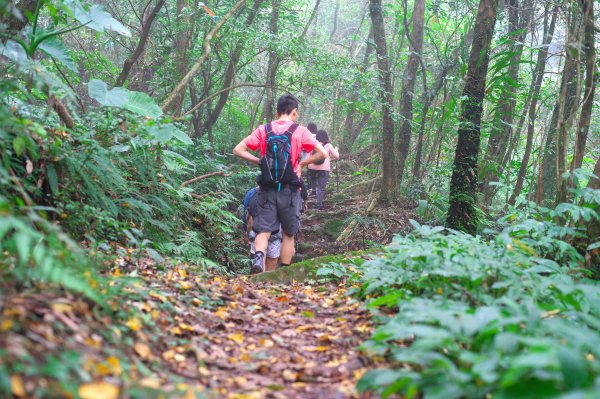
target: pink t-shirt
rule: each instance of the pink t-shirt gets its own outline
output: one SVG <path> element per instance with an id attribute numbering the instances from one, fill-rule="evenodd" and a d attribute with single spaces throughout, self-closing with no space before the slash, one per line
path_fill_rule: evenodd
<path id="1" fill-rule="evenodd" d="M 312 135 L 312 134 L 306 127 L 299 125 L 292 136 L 291 149 L 291 153 L 292 165 L 295 172 L 300 178 L 301 174 L 301 169 L 299 165 L 300 157 L 302 150 L 306 151 L 307 153 L 312 151 L 318 142 Z M 266 136 L 265 125 L 261 125 L 245 138 L 245 143 L 249 149 L 255 151 L 260 149 L 260 153 L 261 157 L 265 155 L 266 151 Z M 276 133 L 284 133 L 292 125 L 292 121 L 276 120 L 271 122 L 272 131 Z"/>
<path id="2" fill-rule="evenodd" d="M 330 161 L 330 156 L 333 156 L 334 160 L 339 160 L 339 154 L 338 150 L 329 143 L 327 143 L 324 147 L 326 155 L 325 159 L 323 163 L 319 165 L 313 164 L 308 165 L 308 168 L 311 170 L 330 171 L 331 170 Z"/>

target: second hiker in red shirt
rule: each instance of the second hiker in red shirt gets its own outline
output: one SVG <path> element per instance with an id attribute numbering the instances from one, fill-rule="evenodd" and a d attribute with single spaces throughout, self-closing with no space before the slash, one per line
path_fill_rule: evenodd
<path id="1" fill-rule="evenodd" d="M 294 237 L 300 230 L 300 214 L 302 203 L 300 196 L 300 176 L 302 167 L 323 160 L 326 155 L 324 148 L 312 135 L 308 129 L 295 123 L 298 115 L 298 101 L 293 95 L 287 94 L 279 98 L 277 105 L 277 119 L 259 127 L 236 146 L 233 151 L 234 155 L 260 166 L 261 173 L 257 179 L 260 190 L 258 194 L 258 214 L 253 223 L 253 229 L 257 234 L 254 242 L 255 248 L 255 256 L 251 270 L 253 274 L 264 271 L 264 257 L 270 235 L 277 232 L 280 225 L 283 233 L 280 260 L 282 266 L 290 265 L 294 252 Z M 302 150 L 310 153 L 315 150 L 308 158 L 300 161 Z M 249 151 L 260 151 L 260 159 Z"/>

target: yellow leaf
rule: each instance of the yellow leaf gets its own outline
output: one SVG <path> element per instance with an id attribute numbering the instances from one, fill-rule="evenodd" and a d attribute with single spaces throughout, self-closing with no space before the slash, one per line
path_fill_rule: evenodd
<path id="1" fill-rule="evenodd" d="M 187 271 L 183 269 L 177 269 L 178 274 L 183 278 L 187 278 L 188 276 Z"/>
<path id="2" fill-rule="evenodd" d="M 179 327 L 181 330 L 193 332 L 193 330 L 194 330 L 192 326 L 184 323 L 180 323 L 179 326 Z"/>
<path id="3" fill-rule="evenodd" d="M 192 304 L 196 306 L 198 306 L 202 304 L 203 303 L 202 300 L 201 300 L 197 298 L 193 298 L 192 300 Z"/>
<path id="4" fill-rule="evenodd" d="M 174 360 L 179 363 L 184 362 L 186 361 L 186 357 L 183 355 L 178 353 L 174 355 Z"/>
<path id="5" fill-rule="evenodd" d="M 51 305 L 54 312 L 61 313 L 67 312 L 72 310 L 72 306 L 68 304 L 62 303 L 54 303 Z"/>
<path id="6" fill-rule="evenodd" d="M 130 318 L 126 323 L 126 324 L 131 330 L 136 331 L 140 330 L 140 329 L 142 325 L 139 319 L 135 318 Z"/>
<path id="7" fill-rule="evenodd" d="M 287 369 L 283 371 L 283 377 L 285 381 L 292 382 L 296 381 L 297 379 L 298 374 L 295 372 Z"/>
<path id="8" fill-rule="evenodd" d="M 11 330 L 14 324 L 12 320 L 10 319 L 2 319 L 1 323 L 0 324 L 0 332 L 5 332 Z"/>
<path id="9" fill-rule="evenodd" d="M 143 343 L 135 343 L 134 348 L 135 352 L 143 359 L 148 359 L 151 355 L 151 350 L 149 346 Z"/>
<path id="10" fill-rule="evenodd" d="M 183 399 L 197 399 L 197 398 L 194 392 L 190 389 L 189 389 L 182 398 Z"/>
<path id="11" fill-rule="evenodd" d="M 314 347 L 308 347 L 305 349 L 309 352 L 323 352 L 329 350 L 329 347 L 327 346 L 318 346 Z"/>
<path id="12" fill-rule="evenodd" d="M 181 281 L 180 284 L 181 289 L 186 290 L 190 290 L 188 289 L 192 288 L 192 284 L 190 282 L 186 281 Z"/>
<path id="13" fill-rule="evenodd" d="M 234 334 L 229 334 L 227 338 L 239 344 L 243 343 L 244 339 L 244 335 L 241 333 L 238 333 Z"/>
<path id="14" fill-rule="evenodd" d="M 13 375 L 10 377 L 11 387 L 12 394 L 18 397 L 24 397 L 26 393 L 25 390 L 24 384 L 20 375 Z"/>
<path id="15" fill-rule="evenodd" d="M 80 386 L 78 392 L 81 399 L 117 399 L 119 395 L 119 387 L 113 384 L 105 382 L 96 382 L 84 384 Z"/>
<path id="16" fill-rule="evenodd" d="M 144 387 L 153 389 L 157 389 L 157 390 L 161 388 L 161 384 L 160 380 L 153 378 L 147 378 L 149 377 L 141 379 L 140 381 L 140 385 Z"/>
<path id="17" fill-rule="evenodd" d="M 220 318 L 224 320 L 227 318 L 227 311 L 225 307 L 219 307 L 216 312 L 214 312 L 215 315 Z"/>
<path id="18" fill-rule="evenodd" d="M 166 303 L 166 299 L 164 296 L 153 291 L 150 291 L 149 296 L 154 299 L 158 300 L 164 303 L 165 301 Z"/>
<path id="19" fill-rule="evenodd" d="M 175 351 L 173 350 L 168 350 L 164 352 L 163 352 L 162 356 L 166 361 L 173 359 L 173 358 L 175 355 Z"/>
<path id="20" fill-rule="evenodd" d="M 115 375 L 119 375 L 121 372 L 122 371 L 120 365 L 118 357 L 112 356 L 108 358 L 107 358 L 106 362 L 111 366 L 113 371 Z"/>

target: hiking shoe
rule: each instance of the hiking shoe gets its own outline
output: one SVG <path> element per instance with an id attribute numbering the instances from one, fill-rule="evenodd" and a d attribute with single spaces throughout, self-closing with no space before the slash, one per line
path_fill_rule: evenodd
<path id="1" fill-rule="evenodd" d="M 262 252 L 259 251 L 255 253 L 255 256 L 252 262 L 251 271 L 252 274 L 256 274 L 261 273 L 264 271 L 263 265 L 263 261 L 264 255 Z"/>

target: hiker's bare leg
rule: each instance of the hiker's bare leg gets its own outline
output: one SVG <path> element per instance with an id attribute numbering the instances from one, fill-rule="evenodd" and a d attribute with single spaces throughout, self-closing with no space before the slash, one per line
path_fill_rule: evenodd
<path id="1" fill-rule="evenodd" d="M 277 267 L 278 262 L 279 258 L 273 258 L 267 257 L 266 260 L 266 271 L 271 271 L 276 269 Z"/>
<path id="2" fill-rule="evenodd" d="M 268 243 L 271 233 L 269 232 L 261 232 L 263 233 L 258 233 L 255 238 L 254 244 L 255 248 L 255 252 L 261 251 L 265 256 L 263 259 L 266 258 L 266 251 L 267 253 Z M 264 260 L 263 261 L 263 270 L 265 266 Z"/>
<path id="3" fill-rule="evenodd" d="M 294 235 L 289 235 L 283 231 L 282 238 L 282 245 L 280 257 L 281 264 L 290 264 L 292 260 L 295 251 L 294 244 Z"/>

